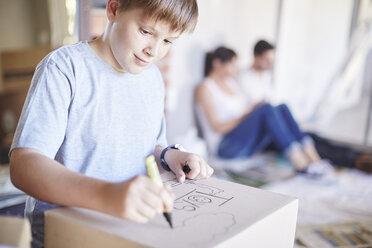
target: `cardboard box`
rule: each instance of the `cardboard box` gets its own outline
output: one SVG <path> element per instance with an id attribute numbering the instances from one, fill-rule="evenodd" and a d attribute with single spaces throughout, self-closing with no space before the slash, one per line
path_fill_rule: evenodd
<path id="1" fill-rule="evenodd" d="M 79 208 L 61 208 L 50 210 L 45 213 L 46 218 L 45 229 L 45 247 L 57 248 L 62 247 L 111 247 L 239 247 L 252 247 L 256 248 L 265 247 L 286 248 L 293 247 L 297 216 L 298 200 L 292 197 L 282 195 L 213 178 L 194 181 L 190 180 L 182 184 L 175 182 L 172 174 L 162 175 L 165 182 L 171 185 L 176 196 L 175 206 L 172 214 L 174 229 L 170 228 L 162 215 L 156 217 L 145 224 L 137 224 L 97 212 Z"/>
<path id="2" fill-rule="evenodd" d="M 0 248 L 2 245 L 13 246 L 11 247 L 30 248 L 31 238 L 31 228 L 28 220 L 23 218 L 15 217 L 4 216 L 0 216 Z"/>

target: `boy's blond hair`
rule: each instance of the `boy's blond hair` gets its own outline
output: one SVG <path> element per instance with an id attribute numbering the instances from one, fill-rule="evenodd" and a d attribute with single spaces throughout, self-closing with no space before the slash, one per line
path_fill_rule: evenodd
<path id="1" fill-rule="evenodd" d="M 198 8 L 196 0 L 119 0 L 119 10 L 129 10 L 135 8 L 139 8 L 143 9 L 145 16 L 149 18 L 154 18 L 156 21 L 159 20 L 168 22 L 170 24 L 173 31 L 181 31 L 182 34 L 185 30 L 186 31 L 192 32 L 196 26 L 198 15 Z"/>

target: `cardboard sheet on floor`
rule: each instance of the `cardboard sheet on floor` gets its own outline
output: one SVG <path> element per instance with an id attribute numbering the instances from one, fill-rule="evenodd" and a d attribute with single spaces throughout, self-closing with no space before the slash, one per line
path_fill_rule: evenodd
<path id="1" fill-rule="evenodd" d="M 173 173 L 162 174 L 163 181 L 171 186 L 176 196 L 174 207 L 172 214 L 174 229 L 171 229 L 162 215 L 156 217 L 145 224 L 137 224 L 97 212 L 78 208 L 60 208 L 46 211 L 45 240 L 46 247 L 171 247 L 270 247 L 293 247 L 299 201 L 295 198 L 212 178 L 194 181 L 189 179 L 183 184 L 176 182 Z"/>
<path id="2" fill-rule="evenodd" d="M 28 219 L 18 217 L 8 216 L 0 216 L 0 248 L 5 247 L 10 247 L 27 248 L 31 247 L 31 227 Z"/>

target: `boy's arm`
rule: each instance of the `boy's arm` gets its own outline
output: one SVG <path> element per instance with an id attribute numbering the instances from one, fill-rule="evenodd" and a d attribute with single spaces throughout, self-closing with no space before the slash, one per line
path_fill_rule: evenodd
<path id="1" fill-rule="evenodd" d="M 190 179 L 197 179 L 208 178 L 213 174 L 214 170 L 198 155 L 191 153 L 185 152 L 175 149 L 169 149 L 165 154 L 164 158 L 167 163 L 172 171 L 174 172 L 176 176 L 178 181 L 181 182 L 185 181 L 186 177 Z M 160 146 L 156 146 L 154 153 L 158 165 L 160 165 L 160 157 L 161 153 L 164 148 Z M 183 171 L 183 166 L 187 163 L 191 169 L 189 173 L 185 174 Z"/>
<path id="2" fill-rule="evenodd" d="M 60 205 L 81 207 L 95 210 L 125 219 L 137 222 L 145 222 L 156 215 L 163 212 L 164 206 L 170 211 L 173 207 L 173 202 L 174 196 L 168 188 L 161 188 L 154 184 L 151 180 L 144 176 L 138 176 L 128 181 L 117 183 L 111 183 L 99 179 L 93 178 L 71 171 L 56 161 L 49 158 L 38 152 L 37 150 L 25 148 L 13 149 L 10 160 L 10 174 L 12 182 L 15 186 L 30 195 L 40 200 Z"/>

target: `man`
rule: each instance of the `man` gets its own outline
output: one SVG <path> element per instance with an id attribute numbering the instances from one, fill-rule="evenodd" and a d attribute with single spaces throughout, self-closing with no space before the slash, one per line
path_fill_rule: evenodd
<path id="1" fill-rule="evenodd" d="M 275 55 L 274 46 L 266 41 L 264 40 L 259 40 L 254 47 L 254 60 L 252 66 L 246 70 L 242 71 L 239 76 L 238 80 L 241 86 L 249 101 L 252 105 L 256 105 L 261 103 L 268 102 L 272 101 L 273 94 L 272 89 L 271 78 L 271 71 L 273 66 Z"/>
<path id="2" fill-rule="evenodd" d="M 238 81 L 249 103 L 256 108 L 265 103 L 273 103 L 274 99 L 274 92 L 272 82 L 272 72 L 275 56 L 275 46 L 264 40 L 259 40 L 254 47 L 254 60 L 252 66 L 245 70 L 241 71 L 238 77 Z M 340 166 L 359 169 L 368 173 L 372 173 L 372 154 L 362 149 L 356 149 L 345 146 L 319 136 L 313 133 L 307 133 L 310 135 L 321 158 L 326 158 L 333 164 Z"/>

